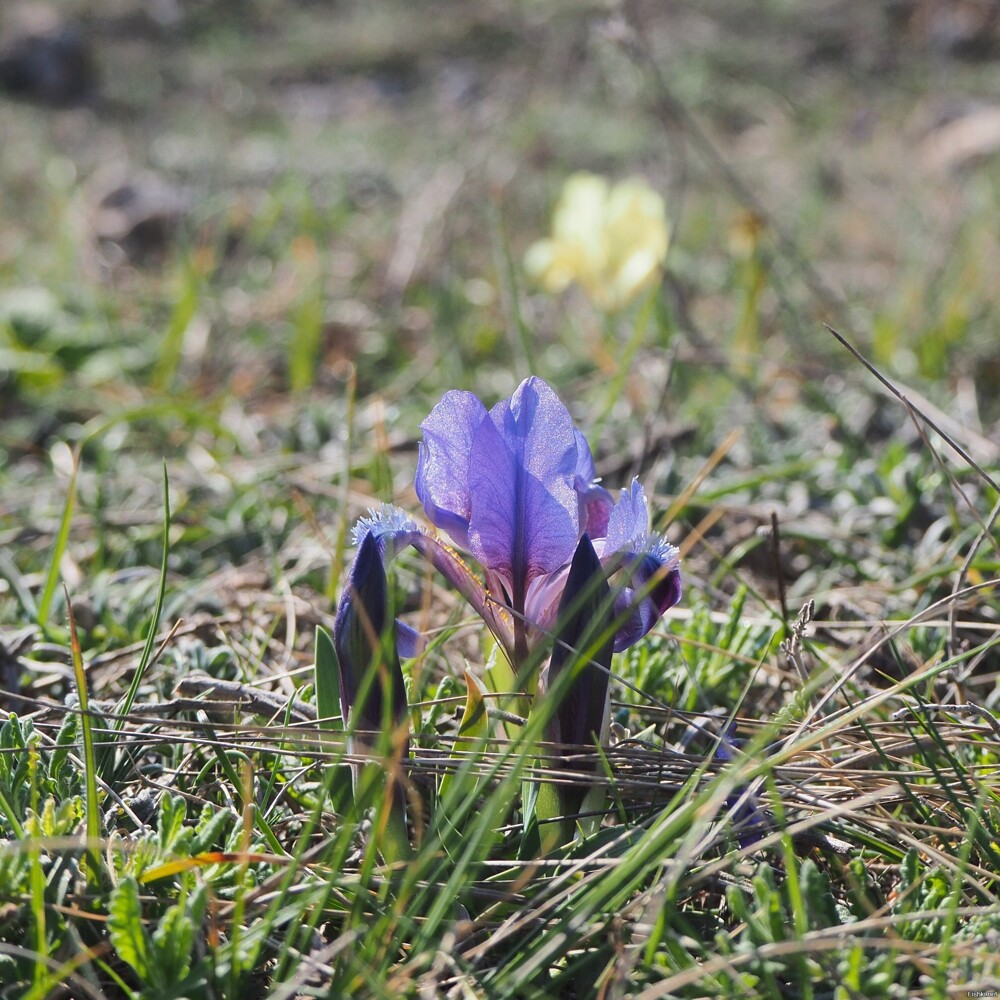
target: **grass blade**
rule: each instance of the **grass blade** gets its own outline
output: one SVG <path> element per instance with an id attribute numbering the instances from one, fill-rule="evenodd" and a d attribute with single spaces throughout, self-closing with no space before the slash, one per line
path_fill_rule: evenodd
<path id="1" fill-rule="evenodd" d="M 97 774 L 89 696 L 81 650 L 77 635 L 76 624 L 68 591 L 64 589 L 69 618 L 73 672 L 80 706 L 85 778 L 85 824 L 88 849 L 92 867 L 89 875 L 94 876 L 101 868 L 100 854 L 96 846 L 101 834 L 101 825 L 96 778 Z"/>
<path id="2" fill-rule="evenodd" d="M 316 695 L 318 723 L 321 728 L 328 731 L 336 731 L 339 727 L 335 721 L 340 715 L 341 711 L 339 691 L 339 667 L 334 643 L 331 635 L 323 626 L 317 625 L 315 637 L 315 650 L 314 683 Z"/>
<path id="3" fill-rule="evenodd" d="M 111 730 L 116 733 L 121 731 L 132 708 L 145 672 L 151 661 L 155 645 L 166 590 L 169 549 L 169 533 L 171 518 L 169 487 L 166 462 L 163 467 L 164 513 L 162 543 L 162 556 L 157 597 L 145 644 L 138 664 L 134 672 L 129 688 L 117 708 Z M 107 759 L 113 759 L 113 747 L 110 747 L 108 756 L 102 761 L 102 773 Z"/>
<path id="4" fill-rule="evenodd" d="M 76 503 L 78 478 L 80 463 L 80 454 L 78 448 L 72 452 L 72 468 L 65 501 L 59 527 L 53 547 L 42 593 L 37 610 L 37 621 L 40 627 L 46 628 L 60 577 L 60 565 L 68 545 L 73 515 Z"/>

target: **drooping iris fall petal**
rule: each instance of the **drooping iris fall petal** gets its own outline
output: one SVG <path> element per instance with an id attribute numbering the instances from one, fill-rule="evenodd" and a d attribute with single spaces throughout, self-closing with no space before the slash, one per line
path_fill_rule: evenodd
<path id="1" fill-rule="evenodd" d="M 354 542 L 360 547 L 369 536 L 374 539 L 383 560 L 390 558 L 401 549 L 412 546 L 452 584 L 487 624 L 498 640 L 507 648 L 513 642 L 510 616 L 505 611 L 503 604 L 492 599 L 473 570 L 457 551 L 424 532 L 408 514 L 390 505 L 383 505 L 360 519 L 354 529 Z M 416 653 L 419 648 L 410 636 L 405 638 L 406 649 Z M 397 631 L 401 634 L 407 628 L 397 621 Z M 402 652 L 404 640 L 401 636 L 400 647 Z"/>
<path id="2" fill-rule="evenodd" d="M 681 597 L 681 586 L 678 552 L 673 546 L 649 532 L 647 503 L 644 491 L 636 479 L 630 487 L 623 490 L 609 517 L 606 536 L 597 543 L 602 561 L 606 566 L 617 564 L 623 577 L 616 591 L 615 600 L 620 622 L 615 642 L 615 652 L 620 651 L 632 645 L 648 632 L 667 609 L 678 603 Z"/>

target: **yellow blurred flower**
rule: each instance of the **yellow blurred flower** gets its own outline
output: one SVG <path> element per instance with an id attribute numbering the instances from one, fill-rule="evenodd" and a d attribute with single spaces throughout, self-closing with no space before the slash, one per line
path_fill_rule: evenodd
<path id="1" fill-rule="evenodd" d="M 612 185 L 603 177 L 587 173 L 575 173 L 567 179 L 554 212 L 551 238 L 538 241 L 528 249 L 525 259 L 526 273 L 549 291 L 558 294 L 575 281 L 598 308 L 608 313 L 619 310 L 659 279 L 669 243 L 669 234 L 663 198 L 642 179 L 631 179 Z"/>

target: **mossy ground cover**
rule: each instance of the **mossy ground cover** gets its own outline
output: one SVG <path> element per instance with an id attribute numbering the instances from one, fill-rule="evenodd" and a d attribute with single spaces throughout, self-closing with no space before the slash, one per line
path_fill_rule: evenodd
<path id="1" fill-rule="evenodd" d="M 932 5 L 831 3 L 808 13 L 791 4 L 381 3 L 130 4 L 107 0 L 58 10 L 79 26 L 98 68 L 97 89 L 77 108 L 4 98 L 0 115 L 0 997 L 946 997 L 1000 989 L 1000 697 L 997 692 L 998 303 L 1000 164 L 990 144 L 989 112 L 1000 99 L 991 23 L 945 22 Z M 394 563 L 393 588 L 406 620 L 431 640 L 404 668 L 411 711 L 407 785 L 413 856 L 388 867 L 378 849 L 388 809 L 376 781 L 353 788 L 339 724 L 316 723 L 317 628 L 330 629 L 352 556 L 349 527 L 368 507 L 390 501 L 421 516 L 413 485 L 420 422 L 447 389 L 467 388 L 492 404 L 533 373 L 547 380 L 571 410 L 609 487 L 642 478 L 657 528 L 681 549 L 685 596 L 646 639 L 614 659 L 613 742 L 589 758 L 607 791 L 605 819 L 582 822 L 577 839 L 545 855 L 525 819 L 536 753 L 501 725 L 485 750 L 456 742 L 474 677 L 485 669 L 483 626 L 411 553 Z M 622 311 L 604 316 L 578 288 L 553 297 L 529 282 L 521 264 L 572 172 L 644 177 L 665 199 L 672 232 L 662 281 Z M 767 822 L 746 836 L 750 796 Z M 734 744 L 725 762 L 715 751 L 731 721 Z"/>

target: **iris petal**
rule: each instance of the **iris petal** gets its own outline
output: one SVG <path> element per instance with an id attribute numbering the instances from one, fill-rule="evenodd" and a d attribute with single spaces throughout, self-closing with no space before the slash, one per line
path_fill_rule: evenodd
<path id="1" fill-rule="evenodd" d="M 470 392 L 454 390 L 446 393 L 421 425 L 424 437 L 419 449 L 415 488 L 429 519 L 437 527 L 447 532 L 458 545 L 466 547 L 471 509 L 469 475 L 475 432 L 486 417 L 486 409 L 478 398 Z"/>
<path id="2" fill-rule="evenodd" d="M 574 430 L 577 452 L 574 486 L 578 496 L 579 532 L 588 534 L 593 538 L 600 538 L 606 534 L 609 517 L 614 506 L 614 502 L 610 493 L 596 482 L 596 473 L 589 445 L 584 437 L 578 430 Z"/>
<path id="3" fill-rule="evenodd" d="M 631 586 L 621 587 L 615 595 L 616 612 L 624 619 L 616 634 L 615 651 L 619 652 L 632 645 L 648 633 L 666 610 L 679 602 L 682 592 L 679 565 L 679 554 L 673 546 L 653 536 L 650 540 L 650 551 L 631 554 L 623 569 L 630 577 Z"/>
<path id="4" fill-rule="evenodd" d="M 629 488 L 623 490 L 609 517 L 606 536 L 594 542 L 605 568 L 619 567 L 625 580 L 620 582 L 615 596 L 615 605 L 621 624 L 616 635 L 615 652 L 629 647 L 649 632 L 663 613 L 681 599 L 681 588 L 678 551 L 658 536 L 649 532 L 647 502 L 642 486 L 635 478 Z"/>
<path id="5" fill-rule="evenodd" d="M 649 535 L 647 502 L 644 490 L 637 479 L 633 479 L 629 488 L 621 491 L 620 497 L 610 514 L 601 555 L 607 557 L 618 551 L 634 551 L 643 547 Z"/>
<path id="6" fill-rule="evenodd" d="M 569 413 L 544 381 L 533 377 L 524 381 L 509 400 L 498 402 L 476 433 L 473 444 L 474 459 L 469 475 L 472 510 L 469 533 L 469 549 L 479 562 L 506 581 L 516 605 L 520 594 L 521 609 L 530 579 L 555 570 L 570 560 L 579 538 L 579 516 L 577 495 L 573 487 L 577 458 L 575 431 Z"/>
<path id="7" fill-rule="evenodd" d="M 574 428 L 574 435 L 576 446 L 576 461 L 575 474 L 577 482 L 589 485 L 596 480 L 596 472 L 590 447 L 585 437 L 578 429 Z"/>

